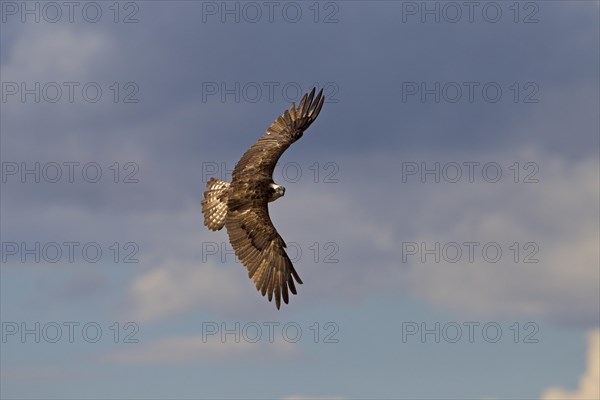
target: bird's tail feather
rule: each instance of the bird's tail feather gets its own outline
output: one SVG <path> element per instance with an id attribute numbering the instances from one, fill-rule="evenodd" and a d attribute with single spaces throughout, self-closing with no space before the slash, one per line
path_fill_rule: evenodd
<path id="1" fill-rule="evenodd" d="M 204 223 L 209 229 L 214 231 L 222 229 L 224 225 L 228 210 L 227 203 L 227 190 L 230 185 L 230 183 L 215 178 L 211 178 L 207 184 L 208 190 L 204 192 L 204 198 L 201 203 L 204 217 Z"/>

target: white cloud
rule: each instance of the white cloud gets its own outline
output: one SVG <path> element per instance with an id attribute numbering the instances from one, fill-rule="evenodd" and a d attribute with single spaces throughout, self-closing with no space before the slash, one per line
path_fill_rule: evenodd
<path id="1" fill-rule="evenodd" d="M 245 303 L 243 298 L 253 294 L 250 285 L 242 286 L 240 278 L 245 278 L 244 270 L 235 266 L 218 266 L 212 263 L 186 262 L 170 259 L 135 279 L 131 286 L 130 290 L 133 312 L 140 321 L 146 321 L 164 318 L 185 311 L 195 308 L 206 311 L 212 310 L 215 306 L 226 310 Z"/>
<path id="2" fill-rule="evenodd" d="M 598 160 L 584 159 L 571 164 L 561 161 L 539 157 L 540 171 L 538 184 L 476 184 L 469 186 L 454 184 L 418 189 L 409 202 L 414 217 L 403 215 L 408 219 L 420 218 L 421 224 L 412 237 L 404 237 L 398 241 L 426 242 L 430 248 L 437 241 L 441 245 L 452 242 L 461 243 L 472 241 L 480 243 L 473 263 L 467 262 L 465 255 L 458 263 L 440 262 L 436 264 L 431 256 L 424 264 L 418 255 L 408 258 L 409 268 L 403 271 L 410 291 L 416 296 L 442 307 L 463 312 L 512 318 L 530 317 L 597 327 L 598 320 L 599 262 L 598 206 L 599 200 L 598 175 Z M 489 242 L 499 243 L 504 253 L 498 263 L 487 263 L 481 255 L 482 245 Z M 526 242 L 534 242 L 538 247 L 535 257 L 539 263 L 524 263 L 522 258 L 536 248 L 522 248 Z M 520 245 L 519 263 L 514 261 L 514 252 L 508 248 L 516 242 Z M 416 196 L 422 198 L 422 204 L 412 204 Z"/>
<path id="3" fill-rule="evenodd" d="M 312 307 L 314 303 L 354 300 L 387 290 L 398 290 L 446 309 L 489 317 L 532 318 L 591 326 L 597 324 L 598 284 L 598 249 L 597 210 L 598 199 L 597 159 L 583 159 L 573 163 L 533 151 L 517 155 L 488 155 L 487 159 L 496 160 L 506 168 L 516 160 L 536 160 L 540 166 L 537 184 L 514 184 L 511 177 L 497 184 L 481 182 L 473 184 L 394 184 L 385 175 L 373 177 L 372 182 L 378 193 L 377 207 L 373 206 L 372 194 L 343 180 L 337 185 L 288 185 L 290 195 L 271 207 L 271 215 L 277 228 L 286 240 L 300 242 L 305 246 L 303 258 L 296 264 L 305 283 L 290 301 L 295 306 Z M 158 232 L 154 225 L 160 226 L 160 235 L 151 235 L 152 250 L 144 259 L 152 261 L 149 268 L 135 278 L 129 289 L 129 304 L 140 321 L 157 320 L 192 309 L 243 316 L 244 311 L 269 312 L 271 308 L 254 288 L 242 265 L 229 254 L 226 263 L 201 262 L 202 241 L 227 242 L 226 232 L 205 232 L 197 204 L 187 204 L 185 210 L 166 214 L 159 212 L 131 224 L 148 232 Z M 476 241 L 483 243 L 493 241 L 501 244 L 504 252 L 501 261 L 495 264 L 483 262 L 479 256 L 474 264 L 463 259 L 460 263 L 421 263 L 415 256 L 406 263 L 401 262 L 401 243 L 409 241 L 433 243 Z M 314 263 L 307 247 L 313 242 L 322 243 L 333 240 L 339 244 L 339 264 Z M 522 244 L 529 241 L 539 244 L 538 263 L 514 263 L 508 246 L 515 242 Z M 353 165 L 366 165 L 366 161 L 339 161 L 345 176 L 359 176 L 366 171 L 350 171 Z M 392 172 L 399 164 L 380 158 L 370 169 Z M 521 249 L 520 260 L 530 251 Z M 311 201 L 316 207 L 304 207 Z"/>
<path id="4" fill-rule="evenodd" d="M 20 33 L 9 53 L 7 63 L 3 68 L 3 81 L 26 81 L 30 86 L 34 81 L 55 82 L 72 81 L 85 79 L 87 75 L 94 71 L 97 64 L 107 59 L 114 46 L 108 34 L 101 31 L 77 31 L 73 28 L 58 24 L 35 24 Z"/>
<path id="5" fill-rule="evenodd" d="M 304 248 L 303 258 L 295 264 L 305 284 L 298 287 L 299 294 L 291 298 L 287 310 L 313 307 L 319 304 L 358 301 L 376 293 L 396 292 L 398 296 L 412 296 L 443 308 L 489 317 L 532 318 L 597 327 L 598 301 L 598 160 L 584 159 L 574 162 L 533 152 L 516 155 L 487 155 L 487 160 L 497 160 L 506 167 L 516 160 L 536 160 L 540 166 L 539 184 L 485 183 L 467 184 L 402 184 L 397 161 L 371 156 L 357 160 L 338 160 L 342 173 L 339 184 L 289 185 L 286 197 L 271 206 L 271 215 L 277 228 L 287 242 L 299 242 Z M 152 321 L 176 316 L 190 310 L 239 317 L 250 311 L 255 316 L 271 316 L 276 310 L 255 289 L 244 268 L 230 253 L 225 264 L 213 257 L 207 262 L 202 261 L 202 243 L 207 241 L 228 245 L 226 232 L 209 232 L 202 225 L 199 198 L 184 202 L 182 207 L 140 209 L 133 213 L 99 214 L 94 208 L 82 209 L 68 205 L 48 207 L 37 218 L 40 227 L 62 226 L 71 236 L 57 238 L 54 229 L 37 229 L 36 240 L 93 240 L 106 242 L 135 240 L 140 246 L 140 263 L 126 293 L 122 294 L 121 312 L 136 321 Z M 495 241 L 503 244 L 506 254 L 500 263 L 421 263 L 412 258 L 408 264 L 401 261 L 401 243 L 407 241 L 444 242 Z M 512 254 L 505 246 L 515 242 L 534 241 L 539 244 L 538 264 L 511 263 Z M 332 240 L 339 244 L 338 264 L 314 263 L 308 246 L 315 242 L 324 243 Z M 16 208 L 7 217 L 19 238 L 26 237 L 31 228 L 17 223 L 29 213 L 29 208 Z M 354 182 L 362 180 L 367 174 L 376 196 Z M 93 235 L 87 229 L 95 226 Z"/>
<path id="6" fill-rule="evenodd" d="M 542 400 L 588 400 L 600 398 L 600 328 L 589 334 L 589 345 L 587 357 L 587 368 L 580 380 L 578 388 L 573 391 L 570 391 L 560 388 L 553 387 L 544 392 L 542 396 Z"/>
<path id="7" fill-rule="evenodd" d="M 162 216 L 158 215 L 140 222 L 147 227 L 148 233 L 153 231 L 152 224 L 160 225 L 162 230 L 161 236 L 151 239 L 155 243 L 148 258 L 157 263 L 134 278 L 129 290 L 126 314 L 142 321 L 154 321 L 191 310 L 224 314 L 228 316 L 241 316 L 250 314 L 256 316 L 273 316 L 276 311 L 273 303 L 266 302 L 247 275 L 247 271 L 231 252 L 225 255 L 226 262 L 221 262 L 218 255 L 205 258 L 202 254 L 203 243 L 211 242 L 232 251 L 225 231 L 210 232 L 203 226 L 199 206 L 194 204 L 179 212 Z M 388 235 L 387 242 L 381 243 L 378 239 L 385 239 L 384 228 L 378 228 L 376 222 L 370 220 L 368 213 L 359 209 L 349 201 L 319 192 L 317 188 L 306 188 L 307 192 L 295 186 L 294 195 L 271 208 L 271 216 L 276 226 L 289 245 L 294 241 L 291 257 L 298 256 L 296 244 L 301 249 L 300 258 L 294 263 L 305 284 L 297 286 L 299 296 L 292 296 L 286 308 L 311 305 L 325 298 L 342 300 L 367 296 L 364 291 L 356 290 L 358 285 L 377 287 L 386 284 L 384 275 L 373 274 L 355 267 L 349 254 L 367 248 L 374 248 L 373 252 L 394 250 Z M 323 250 L 323 244 L 332 241 L 340 244 L 339 252 L 332 257 L 339 257 L 340 263 L 323 263 L 323 257 L 331 252 Z M 313 261 L 314 253 L 310 248 L 317 241 L 321 250 L 318 264 Z M 347 280 L 339 278 L 339 270 L 353 269 L 355 273 Z M 319 205 L 299 215 L 297 211 L 303 208 L 310 200 Z M 336 220 L 336 224 L 322 224 L 328 220 Z M 169 258 L 161 260 L 161 254 L 171 254 Z M 369 233 L 369 239 L 365 240 L 364 232 Z M 346 218 L 350 214 L 355 218 Z"/>

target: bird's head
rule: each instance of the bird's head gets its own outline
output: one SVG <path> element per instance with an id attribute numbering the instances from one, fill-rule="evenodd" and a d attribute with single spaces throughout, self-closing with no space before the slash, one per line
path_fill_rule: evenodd
<path id="1" fill-rule="evenodd" d="M 285 188 L 282 186 L 276 184 L 271 182 L 270 187 L 270 196 L 269 200 L 270 202 L 274 201 L 279 198 L 284 196 L 285 192 Z"/>

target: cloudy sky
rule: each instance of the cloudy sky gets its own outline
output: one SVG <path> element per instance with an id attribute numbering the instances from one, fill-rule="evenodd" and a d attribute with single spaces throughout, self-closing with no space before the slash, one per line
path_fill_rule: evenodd
<path id="1" fill-rule="evenodd" d="M 599 2 L 591 1 L 483 2 L 334 1 L 330 2 L 157 2 L 0 2 L 1 160 L 1 398 L 26 398 L 288 398 L 598 398 L 600 369 L 599 172 Z M 270 205 L 270 214 L 304 283 L 279 312 L 256 291 L 243 266 L 235 259 L 224 231 L 210 232 L 203 226 L 199 203 L 209 177 L 227 179 L 240 156 L 288 106 L 315 85 L 328 97 L 318 120 L 283 156 L 273 178 L 287 189 L 285 197 Z"/>

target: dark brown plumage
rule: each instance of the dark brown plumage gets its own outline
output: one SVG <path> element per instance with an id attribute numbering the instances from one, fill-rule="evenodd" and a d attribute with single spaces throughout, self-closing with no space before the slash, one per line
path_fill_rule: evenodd
<path id="1" fill-rule="evenodd" d="M 248 274 L 259 291 L 271 301 L 274 296 L 276 307 L 280 309 L 281 297 L 287 305 L 289 298 L 288 290 L 297 295 L 294 281 L 303 284 L 285 251 L 286 245 L 271 221 L 268 211 L 268 203 L 284 195 L 285 189 L 274 183 L 272 176 L 276 163 L 285 150 L 302 136 L 304 132 L 318 116 L 324 102 L 322 90 L 316 96 L 314 87 L 311 92 L 303 96 L 297 109 L 294 104 L 272 123 L 265 134 L 245 152 L 233 170 L 231 183 L 212 178 L 207 184 L 208 189 L 204 194 L 202 205 L 205 225 L 212 230 L 220 230 L 225 226 L 232 246 L 236 255 L 248 270 Z"/>

